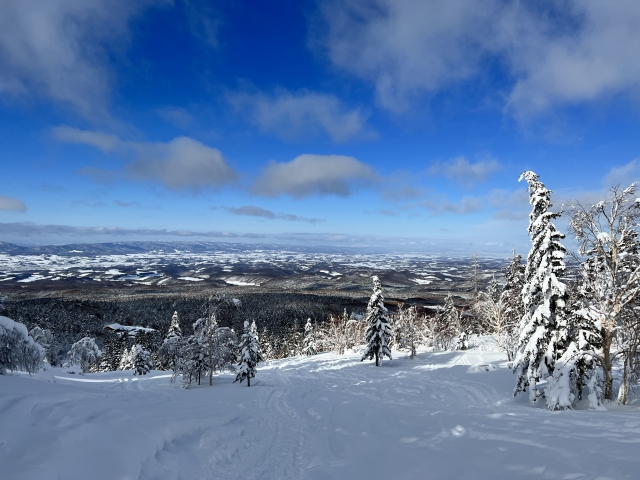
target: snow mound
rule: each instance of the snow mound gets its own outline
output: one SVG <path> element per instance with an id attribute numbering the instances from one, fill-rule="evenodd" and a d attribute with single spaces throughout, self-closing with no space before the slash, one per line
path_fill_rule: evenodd
<path id="1" fill-rule="evenodd" d="M 494 364 L 490 363 L 481 362 L 470 366 L 467 370 L 468 373 L 477 373 L 493 371 L 497 369 L 497 368 Z"/>

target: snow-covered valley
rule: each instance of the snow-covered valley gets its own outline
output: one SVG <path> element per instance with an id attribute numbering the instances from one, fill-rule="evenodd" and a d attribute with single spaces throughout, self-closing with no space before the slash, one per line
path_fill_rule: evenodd
<path id="1" fill-rule="evenodd" d="M 72 376 L 54 367 L 33 376 L 19 375 L 0 376 L 0 477 L 10 479 L 344 479 L 348 478 L 389 479 L 503 479 L 526 478 L 576 479 L 635 479 L 639 474 L 640 417 L 637 406 L 612 406 L 609 411 L 578 410 L 553 412 L 531 406 L 526 395 L 512 396 L 515 379 L 501 353 L 473 350 L 463 352 L 421 353 L 413 360 L 401 356 L 377 368 L 370 362 L 360 362 L 358 354 L 338 355 L 331 353 L 262 362 L 251 388 L 232 383 L 232 375 L 217 375 L 211 388 L 207 382 L 185 390 L 170 382 L 170 372 L 155 372 L 135 378 L 130 370 Z"/>

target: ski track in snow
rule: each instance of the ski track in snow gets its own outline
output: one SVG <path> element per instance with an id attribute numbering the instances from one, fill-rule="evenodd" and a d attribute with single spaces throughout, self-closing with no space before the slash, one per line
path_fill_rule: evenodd
<path id="1" fill-rule="evenodd" d="M 155 372 L 145 377 L 133 377 L 129 371 L 75 376 L 55 368 L 31 378 L 20 375 L 0 376 L 0 478 L 5 479 L 341 479 L 350 478 L 437 479 L 634 479 L 639 477 L 640 411 L 635 407 L 620 407 L 608 412 L 580 410 L 553 413 L 530 405 L 525 395 L 511 397 L 515 380 L 501 354 L 476 351 L 419 354 L 415 360 L 399 357 L 377 368 L 370 362 L 359 362 L 359 356 L 327 354 L 270 361 L 263 363 L 251 385 L 232 383 L 232 375 L 215 376 L 213 388 L 205 380 L 201 386 L 184 390 L 169 382 L 168 372 Z M 494 369 L 473 368 L 487 364 Z"/>

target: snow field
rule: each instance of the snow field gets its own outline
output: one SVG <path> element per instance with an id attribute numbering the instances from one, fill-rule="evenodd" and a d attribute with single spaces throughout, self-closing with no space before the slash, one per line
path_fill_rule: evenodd
<path id="1" fill-rule="evenodd" d="M 4 479 L 353 479 L 511 479 L 524 478 L 579 479 L 635 479 L 640 477 L 640 413 L 636 407 L 619 407 L 612 411 L 550 411 L 530 405 L 526 394 L 513 399 L 514 378 L 502 354 L 483 351 L 433 353 L 420 352 L 416 359 L 385 360 L 380 368 L 359 360 L 359 354 L 324 354 L 263 362 L 250 388 L 233 383 L 233 375 L 220 375 L 214 379 L 214 387 L 204 384 L 185 390 L 169 382 L 169 372 L 155 372 L 135 378 L 130 371 L 72 375 L 54 368 L 33 377 L 18 375 L 0 376 L 0 477 Z"/>

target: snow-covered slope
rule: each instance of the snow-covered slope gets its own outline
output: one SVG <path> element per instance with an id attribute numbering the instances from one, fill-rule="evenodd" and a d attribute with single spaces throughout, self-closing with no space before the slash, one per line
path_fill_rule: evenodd
<path id="1" fill-rule="evenodd" d="M 615 411 L 578 411 L 552 412 L 530 406 L 525 395 L 512 399 L 514 379 L 501 354 L 473 351 L 444 353 L 421 353 L 413 360 L 401 358 L 384 362 L 379 369 L 353 355 L 322 354 L 263 363 L 251 388 L 232 383 L 232 375 L 217 376 L 213 387 L 203 386 L 185 390 L 169 383 L 169 374 L 158 371 L 144 377 L 133 377 L 129 371 L 76 376 L 54 369 L 32 378 L 24 376 L 0 376 L 0 477 L 4 479 L 339 479 L 503 479 L 528 478 L 579 479 L 631 479 L 640 477 L 640 412 L 631 406 Z"/>

